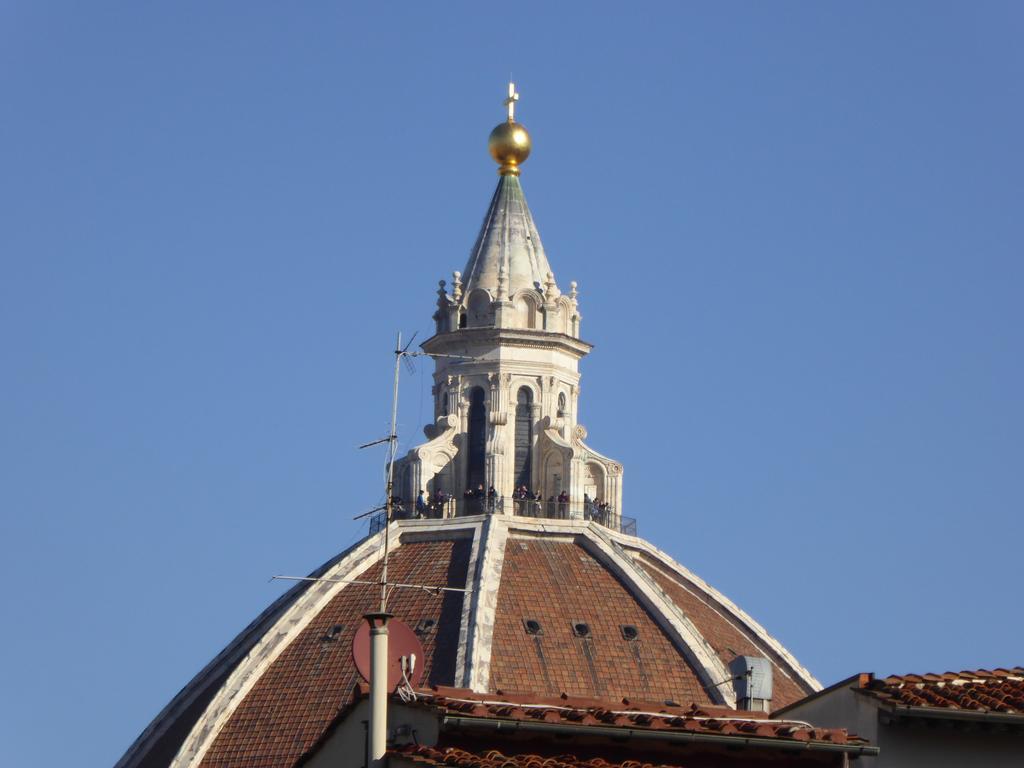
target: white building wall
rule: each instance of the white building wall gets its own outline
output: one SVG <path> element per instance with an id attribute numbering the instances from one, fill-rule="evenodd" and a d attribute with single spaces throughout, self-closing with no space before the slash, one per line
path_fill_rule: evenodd
<path id="1" fill-rule="evenodd" d="M 881 750 L 877 757 L 860 757 L 857 764 L 861 768 L 1021 768 L 1024 764 L 1024 726 L 1013 732 L 1001 725 L 940 718 L 919 719 L 893 716 L 874 697 L 856 692 L 856 678 L 851 678 L 805 702 L 785 709 L 781 714 L 784 718 L 805 721 L 819 727 L 840 727 L 867 740 Z"/>
<path id="2" fill-rule="evenodd" d="M 493 485 L 499 497 L 510 499 L 515 490 L 516 405 L 520 388 L 528 388 L 532 399 L 531 491 L 540 491 L 545 500 L 566 490 L 574 503 L 582 502 L 585 488 L 591 497 L 610 503 L 617 514 L 622 514 L 622 466 L 585 445 L 586 430 L 576 422 L 580 378 L 578 363 L 591 346 L 559 331 L 497 327 L 471 327 L 439 334 L 423 344 L 426 351 L 437 355 L 433 389 L 436 423 L 426 429 L 431 441 L 413 449 L 397 464 L 404 478 L 407 466 L 411 466 L 408 476 L 415 479 L 416 488 L 404 489 L 412 497 L 421 488 L 429 492 L 436 487 L 435 476 L 444 468 L 444 490 L 459 497 L 466 488 L 470 393 L 478 386 L 484 393 L 487 425 L 485 486 Z M 599 482 L 587 484 L 588 473 Z M 450 457 L 447 463 L 439 457 Z"/>
<path id="3" fill-rule="evenodd" d="M 1013 733 L 1002 732 L 998 729 L 987 729 L 959 722 L 913 721 L 899 719 L 889 724 L 879 725 L 879 746 L 881 751 L 876 764 L 880 768 L 1021 768 L 1024 764 L 1024 729 Z"/>

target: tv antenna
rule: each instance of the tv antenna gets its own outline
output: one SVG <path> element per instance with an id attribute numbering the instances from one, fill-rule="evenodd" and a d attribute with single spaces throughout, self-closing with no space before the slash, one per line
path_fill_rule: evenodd
<path id="1" fill-rule="evenodd" d="M 416 699 L 413 685 L 422 680 L 423 666 L 417 667 L 416 660 L 423 657 L 424 651 L 413 630 L 398 620 L 391 623 L 396 635 L 395 651 L 389 656 L 388 625 L 393 616 L 387 612 L 388 597 L 392 589 L 414 589 L 437 597 L 454 593 L 465 594 L 473 590 L 472 585 L 457 587 L 408 583 L 388 583 L 388 566 L 390 543 L 390 525 L 394 510 L 394 465 L 398 447 L 397 417 L 400 372 L 403 361 L 410 372 L 414 370 L 410 358 L 424 356 L 477 360 L 484 359 L 466 356 L 409 351 L 416 336 L 415 332 L 403 348 L 400 331 L 396 340 L 390 430 L 386 437 L 361 445 L 360 449 L 388 442 L 388 455 L 386 481 L 386 497 L 383 505 L 354 517 L 358 519 L 384 511 L 384 537 L 381 576 L 377 581 L 312 576 L 308 577 L 277 575 L 270 578 L 290 581 L 380 586 L 379 612 L 365 614 L 366 625 L 361 626 L 353 641 L 353 654 L 360 673 L 370 684 L 370 714 L 367 723 L 368 736 L 366 766 L 382 767 L 387 737 L 387 693 L 397 687 L 404 700 Z"/>
<path id="2" fill-rule="evenodd" d="M 396 343 L 391 422 L 389 436 L 360 445 L 358 450 L 389 442 L 386 483 L 386 500 L 384 504 L 357 515 L 352 519 L 359 520 L 381 512 L 385 514 L 384 526 L 384 553 L 381 577 L 376 581 L 353 579 L 340 579 L 310 576 L 274 575 L 269 579 L 303 582 L 333 583 L 380 586 L 380 613 L 385 614 L 390 589 L 413 589 L 437 596 L 447 593 L 467 593 L 472 589 L 444 586 L 388 582 L 387 575 L 389 552 L 389 524 L 392 518 L 394 508 L 393 491 L 393 481 L 394 463 L 397 451 L 397 414 L 400 367 L 403 360 L 410 371 L 414 370 L 410 358 L 419 357 L 440 357 L 474 361 L 484 358 L 409 350 L 417 334 L 415 332 L 403 348 L 399 331 Z"/>
<path id="3" fill-rule="evenodd" d="M 362 449 L 388 442 L 388 452 L 385 495 L 385 503 L 376 508 L 358 515 L 353 519 L 358 519 L 384 511 L 384 535 L 382 569 L 378 583 L 380 588 L 380 603 L 379 612 L 385 615 L 390 587 L 422 589 L 428 591 L 436 589 L 444 591 L 468 591 L 463 589 L 429 587 L 425 585 L 389 584 L 387 579 L 390 543 L 389 525 L 393 517 L 394 507 L 394 466 L 398 447 L 397 420 L 400 373 L 403 362 L 411 373 L 414 369 L 411 358 L 420 357 L 438 357 L 465 360 L 481 360 L 475 357 L 409 350 L 418 332 L 413 333 L 406 345 L 402 347 L 402 334 L 398 331 L 394 353 L 395 357 L 393 380 L 392 407 L 389 434 L 385 437 L 357 446 Z"/>

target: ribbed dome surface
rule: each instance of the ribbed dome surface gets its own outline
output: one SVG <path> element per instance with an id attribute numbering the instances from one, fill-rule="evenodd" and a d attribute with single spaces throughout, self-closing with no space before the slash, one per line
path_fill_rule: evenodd
<path id="1" fill-rule="evenodd" d="M 425 651 L 424 684 L 468 688 L 481 693 L 532 694 L 549 698 L 561 695 L 606 699 L 734 706 L 726 664 L 736 655 L 763 655 L 772 662 L 776 708 L 796 700 L 820 687 L 786 650 L 732 603 L 649 543 L 584 521 L 555 521 L 495 515 L 439 520 L 409 520 L 392 523 L 389 579 L 401 583 L 467 588 L 465 593 L 396 589 L 388 609 L 418 632 Z M 375 608 L 375 587 L 336 581 L 377 579 L 381 565 L 381 534 L 370 537 L 315 572 L 331 581 L 303 584 L 289 592 L 243 632 L 167 706 L 122 759 L 119 766 L 291 766 L 312 750 L 350 699 L 358 677 L 351 656 L 351 641 L 364 613 Z"/>

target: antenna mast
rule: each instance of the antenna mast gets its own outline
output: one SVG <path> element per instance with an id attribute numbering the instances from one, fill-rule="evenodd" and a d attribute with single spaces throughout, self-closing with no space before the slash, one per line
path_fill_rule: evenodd
<path id="1" fill-rule="evenodd" d="M 380 613 L 386 613 L 387 593 L 387 578 L 389 551 L 389 525 L 392 519 L 393 507 L 393 484 L 394 464 L 397 452 L 397 421 L 400 367 L 403 355 L 407 351 L 402 348 L 402 338 L 399 330 L 396 341 L 393 386 L 393 395 L 390 427 L 386 487 L 383 563 L 380 580 Z"/>
<path id="2" fill-rule="evenodd" d="M 381 575 L 379 580 L 380 594 L 379 613 L 384 615 L 387 611 L 388 583 L 387 579 L 390 542 L 389 525 L 392 519 L 394 508 L 394 465 L 398 448 L 397 423 L 400 369 L 403 359 L 424 356 L 452 358 L 462 360 L 474 360 L 481 359 L 462 355 L 451 355 L 436 353 L 431 354 L 409 350 L 418 333 L 413 333 L 406 345 L 402 347 L 402 336 L 400 330 L 396 338 L 392 406 L 390 429 L 388 437 L 358 446 L 363 449 L 384 442 L 389 442 L 386 479 L 386 498 L 383 506 L 384 516 L 384 547 Z M 358 519 L 382 509 L 379 507 L 356 517 Z M 411 366 L 411 362 L 407 359 L 406 363 Z"/>
<path id="3" fill-rule="evenodd" d="M 386 438 L 368 443 L 359 448 L 364 448 L 387 441 L 389 445 L 387 465 L 383 553 L 382 567 L 379 581 L 380 593 L 379 612 L 364 614 L 369 627 L 371 645 L 370 664 L 370 687 L 371 709 L 368 725 L 368 755 L 367 764 L 373 768 L 380 768 L 384 765 L 387 731 L 387 691 L 388 621 L 393 617 L 386 611 L 389 587 L 421 589 L 438 595 L 447 591 L 468 591 L 464 589 L 408 584 L 388 584 L 388 566 L 390 543 L 390 525 L 394 509 L 394 465 L 398 448 L 397 423 L 400 369 L 403 358 L 423 356 L 427 353 L 408 352 L 416 336 L 415 332 L 404 348 L 400 330 L 396 338 L 391 421 L 389 434 Z M 473 359 L 455 355 L 441 355 L 461 359 Z M 323 581 L 317 578 L 310 578 L 314 581 Z M 360 583 L 354 579 L 349 583 Z"/>

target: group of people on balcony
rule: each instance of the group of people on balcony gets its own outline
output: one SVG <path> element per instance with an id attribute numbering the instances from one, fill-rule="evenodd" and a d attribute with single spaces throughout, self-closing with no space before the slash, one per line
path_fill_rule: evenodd
<path id="1" fill-rule="evenodd" d="M 456 512 L 453 496 L 439 487 L 432 496 L 420 489 L 414 504 L 410 508 L 400 496 L 392 496 L 392 519 L 425 518 L 439 519 L 458 515 L 469 515 L 499 512 L 502 499 L 491 485 L 486 491 L 481 483 L 475 490 L 471 488 L 464 493 L 461 508 Z M 544 501 L 538 491 L 532 494 L 525 485 L 520 487 L 512 494 L 513 514 L 533 517 L 563 519 L 578 518 L 581 512 L 578 508 L 570 509 L 570 495 L 565 491 Z M 636 536 L 636 524 L 634 519 L 616 516 L 613 508 L 609 503 L 583 493 L 582 518 Z M 376 533 L 384 526 L 385 512 L 381 511 L 370 521 L 370 534 Z"/>
<path id="2" fill-rule="evenodd" d="M 538 490 L 531 493 L 527 485 L 522 485 L 513 492 L 513 505 L 514 513 L 518 515 L 552 518 L 568 518 L 569 494 L 564 490 L 556 497 L 552 494 L 545 503 L 542 493 Z"/>
<path id="3" fill-rule="evenodd" d="M 467 487 L 463 494 L 462 510 L 459 514 L 464 514 L 493 513 L 499 500 L 497 492 L 493 485 L 485 490 L 483 484 L 478 484 L 476 488 Z"/>
<path id="4" fill-rule="evenodd" d="M 432 496 L 421 488 L 411 509 L 407 508 L 402 497 L 392 496 L 392 514 L 395 519 L 416 518 L 441 518 L 453 516 L 454 512 L 451 503 L 455 497 L 438 487 Z M 463 510 L 460 514 L 475 514 L 479 512 L 495 512 L 496 502 L 500 500 L 493 485 L 486 492 L 481 484 L 475 489 L 467 488 L 463 495 Z"/>
<path id="5" fill-rule="evenodd" d="M 515 500 L 526 501 L 530 500 L 535 501 L 542 501 L 543 497 L 539 489 L 531 493 L 526 485 L 522 485 L 513 492 L 512 498 Z"/>
<path id="6" fill-rule="evenodd" d="M 414 507 L 414 516 L 418 518 L 440 518 L 445 516 L 444 512 L 446 506 L 452 497 L 448 494 L 439 486 L 432 496 L 427 495 L 424 490 L 420 490 L 417 496 Z"/>
<path id="7" fill-rule="evenodd" d="M 512 495 L 514 513 L 519 515 L 552 518 L 570 518 L 570 495 L 564 489 L 556 496 L 552 495 L 545 501 L 539 490 L 531 492 L 527 485 L 520 485 Z M 432 496 L 421 489 L 417 496 L 412 510 L 406 509 L 401 498 L 393 497 L 394 516 L 400 518 L 410 516 L 418 518 L 439 518 L 450 516 L 453 511 L 448 509 L 453 497 L 438 486 Z M 467 488 L 463 494 L 462 514 L 493 513 L 499 509 L 501 498 L 492 484 L 485 490 L 482 483 L 475 488 Z M 608 503 L 584 493 L 582 509 L 584 519 L 598 522 L 605 525 L 609 523 L 612 508 Z"/>
<path id="8" fill-rule="evenodd" d="M 587 493 L 584 493 L 584 518 L 588 520 L 593 520 L 607 526 L 610 520 L 610 516 L 612 509 L 610 504 L 597 498 L 591 500 Z"/>

